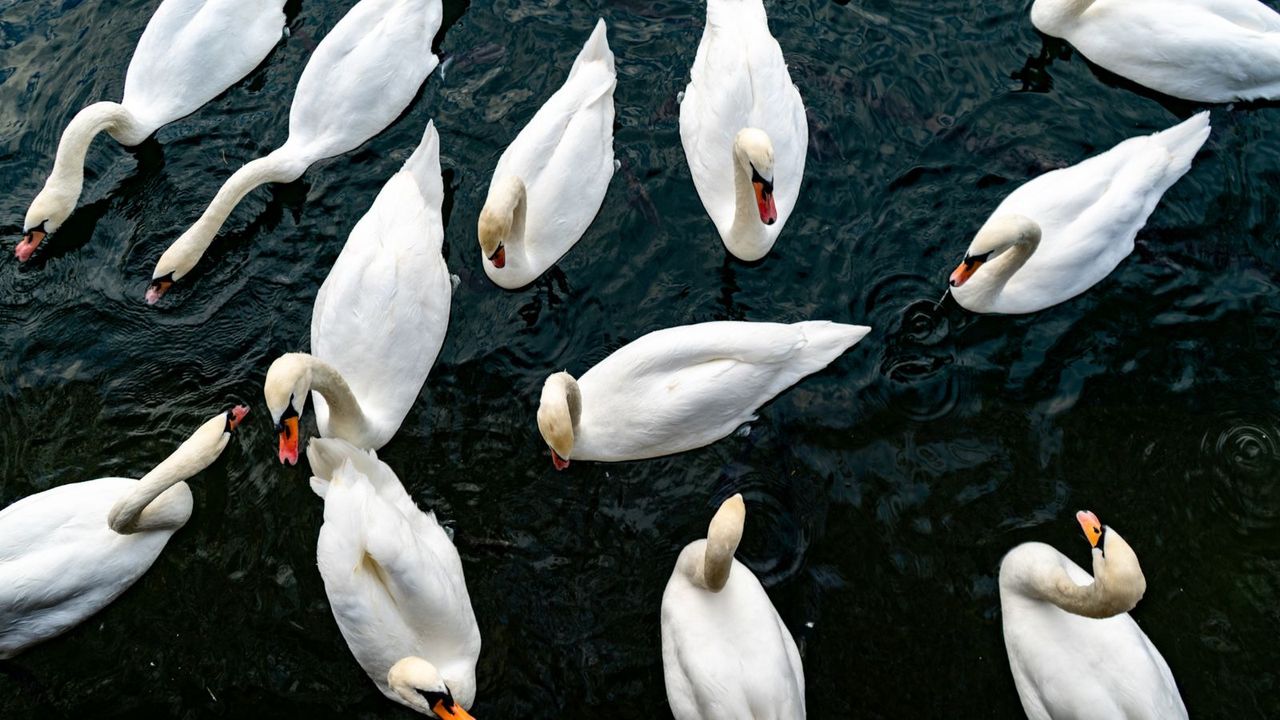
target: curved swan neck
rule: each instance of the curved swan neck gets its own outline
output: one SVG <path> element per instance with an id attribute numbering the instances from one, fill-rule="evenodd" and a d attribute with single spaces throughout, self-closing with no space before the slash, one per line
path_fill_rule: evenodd
<path id="1" fill-rule="evenodd" d="M 1038 230 L 1031 237 L 1013 244 L 1010 248 L 993 259 L 986 262 L 964 287 L 964 291 L 971 299 L 966 302 L 967 306 L 978 308 L 990 307 L 1000 293 L 1012 278 L 1031 258 L 1040 244 L 1041 236 Z"/>
<path id="2" fill-rule="evenodd" d="M 117 533 L 126 534 L 181 527 L 189 517 L 190 507 L 170 507 L 165 499 L 177 500 L 166 493 L 170 488 L 202 471 L 217 459 L 229 440 L 225 416 L 220 415 L 207 422 L 169 456 L 139 480 L 134 488 L 115 503 L 108 513 L 108 525 Z"/>
<path id="3" fill-rule="evenodd" d="M 1023 569 L 1013 581 L 1022 595 L 1052 603 L 1064 611 L 1081 616 L 1098 619 L 1110 617 L 1132 610 L 1145 592 L 1146 583 L 1136 556 L 1124 540 L 1109 529 L 1105 553 L 1100 549 L 1093 550 L 1094 581 L 1086 586 L 1075 583 L 1060 562 L 1044 563 Z"/>
<path id="4" fill-rule="evenodd" d="M 694 582 L 712 592 L 720 592 L 727 584 L 732 567 L 734 555 L 741 540 L 745 519 L 745 507 L 740 494 L 727 499 L 713 518 L 709 527 L 702 562 L 695 570 Z"/>
<path id="5" fill-rule="evenodd" d="M 768 238 L 764 225 L 761 221 L 751 177 L 739 158 L 740 150 L 736 140 L 732 151 L 733 155 L 732 162 L 734 179 L 735 201 L 734 220 L 729 232 L 729 241 L 734 244 L 734 254 L 747 260 L 756 259 L 763 255 L 758 249 L 768 247 Z"/>
<path id="6" fill-rule="evenodd" d="M 46 189 L 57 189 L 60 194 L 72 197 L 69 207 L 74 207 L 83 187 L 85 159 L 93 140 L 100 132 L 107 131 L 117 141 L 130 146 L 140 143 L 149 133 L 124 106 L 113 102 L 98 102 L 85 107 L 72 119 L 63 132 L 58 145 L 53 168 L 45 184 Z"/>
<path id="7" fill-rule="evenodd" d="M 526 227 L 527 201 L 527 189 L 521 178 L 509 174 L 496 182 L 482 210 L 481 225 L 481 235 L 492 235 L 498 242 L 494 245 L 500 244 L 504 246 L 508 262 L 523 256 Z"/>
<path id="8" fill-rule="evenodd" d="M 372 439 L 376 434 L 373 423 L 364 412 L 359 402 L 347 382 L 336 368 L 320 359 L 307 355 L 310 372 L 310 389 L 320 394 L 326 401 L 329 410 L 328 427 L 328 436 L 342 438 L 360 447 L 367 447 L 373 444 Z"/>

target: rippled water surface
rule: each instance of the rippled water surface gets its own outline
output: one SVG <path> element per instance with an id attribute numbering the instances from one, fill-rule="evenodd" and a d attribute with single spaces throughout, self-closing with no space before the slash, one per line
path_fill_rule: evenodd
<path id="1" fill-rule="evenodd" d="M 1033 31 L 1025 2 L 769 0 L 766 6 L 809 110 L 811 141 L 802 198 L 774 252 L 758 266 L 729 261 L 695 194 L 677 135 L 678 102 L 702 27 L 703 3 L 686 0 L 447 0 L 439 47 L 452 58 L 395 125 L 353 154 L 319 163 L 298 182 L 256 191 L 237 209 L 205 263 L 158 308 L 141 299 L 159 252 L 194 220 L 230 171 L 284 141 L 291 90 L 311 50 L 353 2 L 291 0 L 289 35 L 258 70 L 209 105 L 130 151 L 101 138 L 90 151 L 82 207 L 27 267 L 11 259 L 26 207 L 45 178 L 63 125 L 87 102 L 120 97 L 129 56 L 156 0 L 0 1 L 0 349 L 0 505 L 60 484 L 108 475 L 141 476 L 206 417 L 238 400 L 255 410 L 219 462 L 191 482 L 197 509 L 150 572 L 118 602 L 71 633 L 0 666 L 0 717 L 350 717 L 409 716 L 378 693 L 351 657 L 331 617 L 313 555 L 322 509 L 300 468 L 280 468 L 259 388 L 272 358 L 306 346 L 313 297 L 352 227 L 434 118 L 443 140 L 449 268 L 460 277 L 448 337 L 420 401 L 384 454 L 417 499 L 454 527 L 483 639 L 476 718 L 666 718 L 658 626 L 661 593 L 679 548 L 702 534 L 717 503 L 740 490 L 749 504 L 742 558 L 761 578 L 802 648 L 811 718 L 1019 717 L 1001 635 L 996 576 L 1002 553 L 1025 540 L 1047 541 L 1084 565 L 1090 560 L 1072 513 L 1090 507 L 1136 547 L 1150 586 L 1135 615 L 1169 662 L 1194 718 L 1280 717 L 1280 410 L 1277 353 L 1280 324 L 1280 106 L 1213 107 L 1214 132 L 1191 172 L 1164 197 L 1129 259 L 1086 296 L 1029 317 L 975 317 L 936 299 L 975 229 L 1006 193 L 1033 176 L 1189 116 L 1197 107 L 1144 93 Z M 554 471 L 533 422 L 539 386 L 549 371 L 581 372 L 622 344 L 659 327 L 716 319 L 799 320 L 811 317 L 872 324 L 874 333 L 831 367 L 769 404 L 748 434 L 670 459 Z M 536 285 L 514 293 L 495 288 L 480 270 L 474 225 L 499 153 L 562 79 L 598 15 L 607 19 L 618 64 L 616 173 L 600 216 L 574 251 Z"/>

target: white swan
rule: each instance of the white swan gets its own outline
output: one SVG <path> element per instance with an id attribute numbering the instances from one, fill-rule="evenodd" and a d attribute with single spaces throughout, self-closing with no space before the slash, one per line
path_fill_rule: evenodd
<path id="1" fill-rule="evenodd" d="M 697 192 L 730 253 L 745 261 L 760 260 L 770 251 L 799 198 L 808 144 L 807 120 L 801 96 L 791 80 L 780 47 L 771 34 L 762 0 L 708 0 L 706 25 L 680 108 L 680 135 Z"/>
<path id="2" fill-rule="evenodd" d="M 869 327 L 814 321 L 791 324 L 722 321 L 675 327 L 652 332 L 617 350 L 576 380 L 566 372 L 553 374 L 545 381 L 536 420 L 558 470 L 567 467 L 570 460 L 621 461 L 643 459 L 682 452 L 715 442 L 755 418 L 756 409 L 804 377 L 822 369 L 871 331 Z"/>
<path id="3" fill-rule="evenodd" d="M 123 478 L 105 478 L 60 486 L 25 498 L 0 511 L 0 659 L 10 658 L 32 645 L 64 633 L 114 601 L 149 569 L 173 534 L 187 522 L 192 512 L 192 495 L 185 481 L 218 459 L 233 431 L 249 411 L 247 407 L 237 406 L 208 420 L 167 458 L 139 480 Z"/>
<path id="4" fill-rule="evenodd" d="M 257 67 L 281 39 L 285 23 L 284 0 L 164 0 L 151 18 L 140 39 L 127 71 L 122 103 L 100 102 L 87 106 L 75 116 L 64 131 L 57 150 L 53 170 L 27 212 L 23 229 L 24 237 L 15 250 L 19 261 L 27 261 L 47 235 L 56 232 L 76 207 L 83 187 L 85 158 L 94 137 L 103 130 L 125 146 L 136 146 L 164 125 L 191 114 Z"/>
<path id="5" fill-rule="evenodd" d="M 324 500 L 324 521 L 317 544 L 317 561 L 335 620 L 355 658 L 384 695 L 425 714 L 450 720 L 467 719 L 476 693 L 475 669 L 482 641 L 471 605 L 458 552 L 432 513 L 421 512 L 392 470 L 371 451 L 360 450 L 340 439 L 312 439 L 306 451 L 313 472 L 312 487 Z"/>
<path id="6" fill-rule="evenodd" d="M 1094 513 L 1081 511 L 1076 516 L 1093 549 L 1093 577 L 1055 549 L 1043 543 L 1025 543 L 1011 550 L 1000 563 L 999 584 L 1004 637 L 1014 681 L 1029 720 L 1049 720 L 1053 718 L 1126 718 L 1130 720 L 1170 720 L 1188 717 L 1170 669 L 1156 648 L 1127 613 L 1139 602 L 1147 585 L 1133 549 L 1112 529 L 1101 525 Z"/>
<path id="7" fill-rule="evenodd" d="M 1031 10 L 1031 21 L 1042 33 L 1067 40 L 1092 62 L 1141 85 L 1178 98 L 1200 102 L 1223 103 L 1238 100 L 1274 99 L 1280 97 L 1280 14 L 1257 0 L 1035 0 Z"/>
<path id="8" fill-rule="evenodd" d="M 606 23 L 601 18 L 573 65 L 566 82 L 539 110 L 502 155 L 496 167 L 484 207 L 477 222 L 483 269 L 493 282 L 510 290 L 528 285 L 568 252 L 585 232 L 600 209 L 614 170 L 613 138 L 615 71 L 614 57 L 608 45 Z"/>
<path id="9" fill-rule="evenodd" d="M 733 558 L 743 532 L 745 508 L 741 495 L 735 495 L 723 503 L 709 526 L 706 539 L 692 542 L 681 551 L 662 598 L 661 626 L 664 675 L 668 700 L 675 720 L 752 720 L 760 718 L 805 719 L 805 679 L 797 645 L 758 580 L 748 568 Z"/>
<path id="10" fill-rule="evenodd" d="M 1049 172 L 1017 188 L 997 208 L 976 235 L 963 261 L 950 276 L 951 292 L 959 304 L 972 312 L 1013 314 L 1034 312 L 1070 299 L 1101 281 L 1133 250 L 1134 240 L 1166 190 L 1189 170 L 1192 160 L 1209 135 L 1209 114 L 1204 112 L 1155 135 L 1130 138 L 1108 151 L 1070 167 Z"/>
<path id="11" fill-rule="evenodd" d="M 300 417 L 312 390 L 321 435 L 342 438 L 362 448 L 378 449 L 392 438 L 415 402 L 442 346 L 448 325 L 452 290 L 451 279 L 442 254 L 443 232 L 442 205 L 444 194 L 439 157 L 439 138 L 433 123 L 428 123 L 421 143 L 399 172 L 385 184 L 367 214 L 358 222 L 318 294 L 313 311 L 311 330 L 311 354 L 291 353 L 277 358 L 267 373 L 263 393 L 277 430 L 280 462 L 297 463 Z"/>
<path id="12" fill-rule="evenodd" d="M 430 46 L 442 22 L 441 0 L 360 0 L 318 45 L 301 75 L 290 110 L 288 139 L 280 148 L 239 168 L 223 185 L 201 217 L 163 253 L 156 265 L 145 299 L 152 305 L 177 281 L 194 268 L 236 205 L 246 194 L 264 183 L 296 181 L 313 163 L 351 151 L 382 131 L 406 109 L 424 81 L 439 63 Z"/>

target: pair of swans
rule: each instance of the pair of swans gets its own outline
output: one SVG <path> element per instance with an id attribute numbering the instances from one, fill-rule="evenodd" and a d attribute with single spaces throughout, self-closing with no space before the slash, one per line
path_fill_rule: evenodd
<path id="1" fill-rule="evenodd" d="M 277 431 L 280 462 L 298 462 L 300 419 L 312 391 L 321 436 L 342 438 L 361 448 L 378 449 L 391 439 L 414 404 L 442 346 L 450 314 L 452 283 L 442 252 L 444 234 L 442 212 L 444 193 L 439 156 L 439 137 L 432 122 L 428 124 L 420 144 L 397 174 L 387 182 L 366 214 L 356 224 L 315 299 L 311 327 L 311 352 L 281 355 L 268 369 L 263 394 Z"/>
<path id="2" fill-rule="evenodd" d="M 1263 100 L 1280 98 L 1280 14 L 1258 0 L 1035 0 L 1031 9 L 1031 21 L 1042 33 L 1067 40 L 1092 62 L 1131 81 L 1171 96 L 1197 102 L 1224 103 L 1240 100 Z"/>
<path id="3" fill-rule="evenodd" d="M 208 420 L 167 458 L 140 479 L 105 478 L 60 486 L 25 498 L 0 511 L 0 660 L 13 657 L 28 647 L 66 632 L 114 601 L 149 569 L 174 533 L 189 520 L 194 502 L 186 481 L 213 463 L 226 447 L 232 433 L 248 413 L 248 407 L 237 406 Z"/>
<path id="4" fill-rule="evenodd" d="M 1103 280 L 1133 250 L 1135 238 L 1167 190 L 1190 169 L 1193 159 L 1210 134 L 1209 114 L 1206 110 L 1167 130 L 1148 136 L 1131 138 L 1104 153 L 1067 168 L 1049 172 L 1017 188 L 998 207 L 975 236 L 963 260 L 950 277 L 951 293 L 962 307 L 974 312 L 1011 314 L 1034 312 L 1070 299 Z"/>
<path id="5" fill-rule="evenodd" d="M 256 68 L 281 39 L 285 24 L 284 0 L 164 0 L 150 19 L 136 47 L 126 74 L 124 95 L 121 103 L 99 102 L 82 109 L 67 126 L 60 140 L 51 173 L 25 215 L 22 240 L 15 249 L 18 261 L 27 261 L 48 235 L 57 231 L 76 207 L 83 187 L 85 157 L 95 136 L 104 131 L 124 146 L 138 145 L 162 126 L 193 113 Z"/>
<path id="6" fill-rule="evenodd" d="M 225 182 L 200 218 L 159 257 L 146 293 L 147 303 L 154 304 L 179 280 L 186 276 L 197 264 L 234 208 L 247 193 L 266 183 L 295 181 L 314 163 L 353 150 L 385 129 L 407 108 L 422 84 L 439 63 L 430 46 L 442 23 L 442 0 L 360 0 L 320 42 L 300 76 L 290 112 L 288 140 L 278 149 L 241 167 Z"/>
<path id="7" fill-rule="evenodd" d="M 1129 614 L 1146 591 L 1146 582 L 1134 551 L 1116 531 L 1101 524 L 1094 513 L 1081 511 L 1076 517 L 1092 548 L 1093 577 L 1052 547 L 1036 542 L 1022 544 L 1010 551 L 1000 563 L 999 584 L 1004 639 L 1013 676 L 1024 710 L 1030 720 L 1050 720 L 1054 718 L 1128 718 L 1132 720 L 1184 720 L 1189 717 L 1167 663 Z"/>
<path id="8" fill-rule="evenodd" d="M 566 372 L 555 373 L 545 380 L 537 413 L 537 424 L 557 469 L 564 469 L 572 459 L 615 462 L 650 458 L 683 452 L 715 442 L 756 417 L 755 412 L 767 401 L 808 375 L 823 369 L 869 333 L 871 328 L 816 320 L 791 324 L 721 321 L 669 328 L 652 332 L 617 350 L 577 379 Z"/>

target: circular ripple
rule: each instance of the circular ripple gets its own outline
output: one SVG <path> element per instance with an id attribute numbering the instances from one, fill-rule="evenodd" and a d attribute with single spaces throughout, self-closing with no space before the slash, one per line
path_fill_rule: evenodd
<path id="1" fill-rule="evenodd" d="M 1260 419 L 1228 416 L 1221 419 L 1227 428 L 1209 430 L 1202 439 L 1201 452 L 1208 460 L 1217 480 L 1212 497 L 1216 507 L 1236 521 L 1241 533 L 1280 526 L 1280 424 L 1274 416 Z"/>

